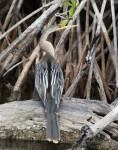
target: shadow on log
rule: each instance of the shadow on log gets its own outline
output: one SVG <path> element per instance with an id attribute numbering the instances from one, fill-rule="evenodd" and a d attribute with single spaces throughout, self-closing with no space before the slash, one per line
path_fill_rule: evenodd
<path id="1" fill-rule="evenodd" d="M 37 100 L 27 100 L 25 101 L 17 101 L 4 104 L 0 105 L 0 138 L 3 139 L 9 139 L 7 138 L 14 139 L 33 140 L 37 140 L 41 141 L 46 140 L 45 137 L 45 130 L 46 124 L 45 115 L 41 102 Z M 96 123 L 101 117 L 105 116 L 108 112 L 112 110 L 114 106 L 104 103 L 100 101 L 92 100 L 86 100 L 82 99 L 70 98 L 63 97 L 60 108 L 60 117 L 59 119 L 61 135 L 61 141 L 59 142 L 66 143 L 72 143 L 77 139 L 80 134 L 80 132 L 81 128 L 85 125 L 90 125 Z M 116 147 L 117 146 L 118 136 L 118 126 L 117 122 L 115 122 L 110 124 L 107 128 L 99 134 L 97 136 L 92 142 L 91 146 L 95 145 L 96 149 L 96 150 L 100 148 L 99 147 L 103 150 L 105 149 L 104 143 L 108 143 L 105 145 L 109 148 L 112 145 Z M 101 147 L 102 144 L 103 147 Z"/>

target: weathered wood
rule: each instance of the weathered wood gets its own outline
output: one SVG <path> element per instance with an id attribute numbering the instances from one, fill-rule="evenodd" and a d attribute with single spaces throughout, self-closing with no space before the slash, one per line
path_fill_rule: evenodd
<path id="1" fill-rule="evenodd" d="M 88 145 L 94 137 L 104 129 L 111 123 L 116 120 L 118 120 L 118 106 L 117 106 L 111 110 L 107 115 L 98 121 L 94 124 L 90 126 L 87 125 L 82 127 L 81 131 L 81 135 L 80 136 L 73 145 L 71 149 L 73 150 L 80 149 L 78 150 L 83 150 L 83 147 L 86 150 L 86 149 L 88 146 Z"/>
<path id="2" fill-rule="evenodd" d="M 41 102 L 36 100 L 28 100 L 24 101 L 17 101 L 4 104 L 0 105 L 0 138 L 7 139 L 5 138 L 32 140 L 45 140 L 45 132 L 46 122 L 45 115 Z M 65 96 L 62 100 L 60 108 L 60 121 L 59 119 L 61 134 L 61 142 L 66 143 L 71 143 L 77 139 L 79 135 L 82 126 L 86 125 L 90 125 L 97 122 L 101 117 L 105 115 L 110 111 L 112 110 L 114 106 L 105 103 L 100 101 L 92 100 L 88 100 L 72 98 L 65 98 Z M 105 129 L 106 133 L 105 132 L 101 132 L 101 137 L 99 133 L 99 138 L 103 137 L 107 138 L 111 136 L 114 140 L 118 141 L 118 124 L 116 123 L 112 123 Z"/>

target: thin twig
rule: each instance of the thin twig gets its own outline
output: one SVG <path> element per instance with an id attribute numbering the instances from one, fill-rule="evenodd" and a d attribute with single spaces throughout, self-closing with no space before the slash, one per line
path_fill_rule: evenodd
<path id="1" fill-rule="evenodd" d="M 102 63 L 102 73 L 105 80 L 105 62 L 104 49 L 104 43 L 103 34 L 101 32 L 101 51 Z"/>
<path id="2" fill-rule="evenodd" d="M 34 15 L 39 12 L 45 7 L 47 7 L 54 3 L 55 2 L 51 2 L 42 7 L 36 10 L 24 18 L 14 25 L 9 29 L 1 36 L 0 35 L 0 40 L 4 38 L 6 35 L 17 27 L 22 23 Z"/>
<path id="3" fill-rule="evenodd" d="M 108 47 L 110 54 L 112 58 L 112 60 L 115 66 L 114 56 L 114 53 L 112 49 L 113 49 L 111 43 L 111 41 L 109 37 L 105 26 L 103 20 L 101 20 L 101 17 L 97 6 L 95 2 L 95 0 L 91 0 L 91 3 L 93 7 L 95 13 L 98 19 L 98 22 L 101 22 L 101 26 L 104 36 L 104 37 L 106 41 L 106 43 Z"/>
<path id="4" fill-rule="evenodd" d="M 95 41 L 95 43 L 90 44 L 92 45 L 93 44 L 91 51 L 93 52 L 91 58 L 91 65 L 90 66 L 88 78 L 86 86 L 86 99 L 90 99 L 91 83 L 92 77 L 92 75 L 94 66 L 94 62 L 96 50 L 97 45 L 100 37 L 98 36 L 96 40 L 98 41 Z M 93 38 L 93 43 L 94 41 L 94 40 Z M 95 38 L 96 38 L 96 37 L 95 36 Z"/>
<path id="5" fill-rule="evenodd" d="M 108 97 L 110 102 L 111 102 L 111 95 L 109 91 L 108 87 L 106 83 L 102 73 L 96 60 L 95 61 L 95 62 L 97 69 L 98 70 L 102 80 L 104 88 Z"/>
<path id="6" fill-rule="evenodd" d="M 107 98 L 106 97 L 104 88 L 102 80 L 96 65 L 94 65 L 94 73 L 97 83 L 98 81 L 99 87 L 98 88 L 99 94 L 101 98 L 101 100 L 106 102 L 107 104 Z"/>
<path id="7" fill-rule="evenodd" d="M 13 43 L 0 54 L 0 62 L 16 47 L 21 41 L 25 39 L 28 34 L 32 32 L 32 36 L 29 37 L 26 43 L 26 40 L 25 42 L 22 46 L 21 49 L 25 51 L 27 47 L 41 30 L 44 26 L 45 21 L 49 19 L 49 15 L 53 13 L 56 9 L 57 10 L 58 7 L 60 7 L 60 3 L 63 1 L 59 1 L 55 0 L 55 4 L 54 4 L 47 10 L 35 21 L 18 37 L 14 42 L 11 42 Z M 14 62 L 13 65 L 15 62 L 14 60 Z M 17 60 L 16 58 L 15 60 Z"/>
<path id="8" fill-rule="evenodd" d="M 85 28 L 86 32 L 86 45 L 90 46 L 89 45 L 89 12 L 90 4 L 90 0 L 88 0 L 87 3 L 86 16 L 86 30 Z"/>
<path id="9" fill-rule="evenodd" d="M 116 85 L 118 89 L 118 54 L 117 41 L 117 36 L 116 25 L 115 12 L 114 6 L 114 2 L 115 1 L 111 0 L 111 9 L 112 15 L 113 29 L 114 42 L 114 46 L 115 58 L 115 62 L 116 76 Z"/>
<path id="10" fill-rule="evenodd" d="M 74 88 L 79 81 L 79 80 L 82 76 L 84 73 L 84 71 L 80 70 L 76 78 L 69 88 L 64 95 L 66 97 L 68 97 L 71 93 Z"/>
<path id="11" fill-rule="evenodd" d="M 65 30 L 64 31 L 56 47 L 55 56 L 56 60 L 58 58 L 59 52 L 61 48 L 62 44 L 63 46 L 64 40 L 68 34 L 70 30 L 69 28 Z M 86 0 L 82 0 L 82 1 L 78 7 L 77 8 L 73 16 L 73 20 L 70 20 L 68 24 L 68 26 L 72 25 L 75 21 L 77 18 L 77 17 L 85 5 L 85 3 L 88 1 Z"/>
<path id="12" fill-rule="evenodd" d="M 77 27 L 77 35 L 78 47 L 77 46 L 78 50 L 78 61 L 79 63 L 82 52 L 82 43 L 81 32 L 81 28 L 80 19 L 80 15 L 78 15 L 77 20 L 78 21 L 76 21 L 78 26 Z"/>
<path id="13" fill-rule="evenodd" d="M 18 1 L 19 0 L 13 0 L 13 1 L 10 8 L 8 13 L 4 22 L 3 28 L 6 29 L 7 25 L 8 25 L 13 13 L 13 11 Z"/>
<path id="14" fill-rule="evenodd" d="M 18 79 L 17 80 L 17 81 L 14 87 L 13 91 L 17 91 L 21 89 L 20 88 L 27 74 L 29 69 L 33 62 L 40 50 L 39 45 L 39 43 L 36 48 L 34 50 L 32 54 L 29 59 L 29 60 L 23 69 Z"/>
<path id="15" fill-rule="evenodd" d="M 29 57 L 28 59 L 23 60 L 16 64 L 8 70 L 7 71 L 3 76 L 4 77 L 5 76 L 11 71 L 18 66 L 24 62 L 29 61 Z"/>

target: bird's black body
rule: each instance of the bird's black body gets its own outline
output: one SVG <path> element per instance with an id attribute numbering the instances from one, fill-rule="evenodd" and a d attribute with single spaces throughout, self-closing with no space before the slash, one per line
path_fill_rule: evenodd
<path id="1" fill-rule="evenodd" d="M 64 79 L 63 80 L 63 75 L 59 62 L 56 61 L 51 55 L 47 54 L 44 56 L 43 56 L 39 63 L 36 65 L 35 76 L 35 85 L 40 97 L 43 104 L 46 112 L 47 112 L 47 125 L 46 136 L 48 140 L 57 141 L 59 140 L 59 135 L 58 122 L 58 118 L 56 114 L 59 110 L 59 106 L 62 93 L 63 89 Z"/>

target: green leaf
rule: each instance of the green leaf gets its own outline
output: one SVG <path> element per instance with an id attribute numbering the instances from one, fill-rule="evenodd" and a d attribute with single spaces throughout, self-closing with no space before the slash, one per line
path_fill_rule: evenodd
<path id="1" fill-rule="evenodd" d="M 73 19 L 72 18 L 75 11 L 75 7 L 71 7 L 69 11 L 69 19 Z"/>
<path id="2" fill-rule="evenodd" d="M 75 0 L 71 0 L 72 4 L 75 6 L 76 6 L 76 2 L 78 1 Z"/>
<path id="3" fill-rule="evenodd" d="M 68 19 L 64 19 L 66 20 L 61 21 L 59 25 L 62 26 L 66 26 L 67 22 L 68 24 Z"/>
<path id="4" fill-rule="evenodd" d="M 73 6 L 72 3 L 67 2 L 63 2 L 62 4 L 70 6 Z"/>

